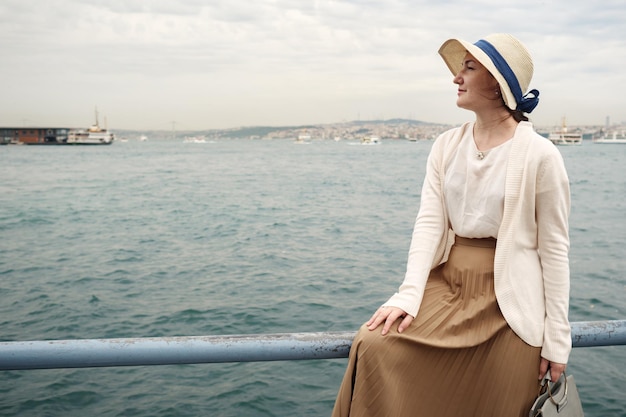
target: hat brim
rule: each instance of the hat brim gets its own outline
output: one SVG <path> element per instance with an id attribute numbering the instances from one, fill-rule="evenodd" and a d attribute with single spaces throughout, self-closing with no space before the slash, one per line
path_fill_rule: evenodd
<path id="1" fill-rule="evenodd" d="M 463 61 L 466 54 L 469 53 L 485 67 L 494 77 L 498 83 L 502 92 L 505 103 L 510 109 L 514 110 L 518 107 L 515 98 L 505 79 L 500 73 L 488 55 L 475 45 L 466 41 L 458 39 L 449 39 L 443 43 L 438 52 L 451 72 L 455 76 L 459 73 L 463 66 Z"/>

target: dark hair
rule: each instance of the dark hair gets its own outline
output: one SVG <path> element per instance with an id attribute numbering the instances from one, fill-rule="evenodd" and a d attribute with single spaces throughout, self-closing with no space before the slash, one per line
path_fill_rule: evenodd
<path id="1" fill-rule="evenodd" d="M 527 121 L 530 119 L 525 115 L 523 111 L 519 110 L 513 110 L 505 106 L 507 110 L 512 116 L 516 122 Z"/>
<path id="2" fill-rule="evenodd" d="M 524 113 L 522 110 L 513 110 L 508 107 L 504 101 L 504 97 L 502 96 L 501 95 L 502 103 L 504 107 L 514 119 L 517 122 L 525 121 L 529 121 L 529 119 Z"/>

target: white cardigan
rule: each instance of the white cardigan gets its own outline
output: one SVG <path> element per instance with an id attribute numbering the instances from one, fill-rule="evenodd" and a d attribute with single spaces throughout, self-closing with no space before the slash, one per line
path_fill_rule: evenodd
<path id="1" fill-rule="evenodd" d="M 566 363 L 571 349 L 571 336 L 568 318 L 569 298 L 569 248 L 568 219 L 570 207 L 569 181 L 560 152 L 550 141 L 534 132 L 531 122 L 519 122 L 513 138 L 507 165 L 503 219 L 498 233 L 494 264 L 495 293 L 502 314 L 513 331 L 530 346 L 542 347 L 541 356 L 555 363 Z M 450 229 L 443 190 L 446 165 L 460 141 L 465 130 L 473 128 L 473 123 L 467 123 L 462 126 L 443 133 L 434 143 L 428 158 L 427 170 L 422 190 L 419 213 L 416 220 L 409 252 L 406 275 L 398 291 L 383 305 L 399 307 L 415 318 L 419 309 L 430 270 L 446 260 L 455 235 Z"/>

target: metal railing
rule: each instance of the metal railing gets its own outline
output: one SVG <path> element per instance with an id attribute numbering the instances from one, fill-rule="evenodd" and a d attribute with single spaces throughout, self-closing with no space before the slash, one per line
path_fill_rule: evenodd
<path id="1" fill-rule="evenodd" d="M 0 342 L 0 370 L 17 370 L 162 365 L 214 363 L 347 358 L 355 332 L 320 332 L 316 333 L 300 333 L 212 336 L 102 339 L 55 340 Z M 573 347 L 585 347 L 626 345 L 626 320 L 571 322 Z"/>

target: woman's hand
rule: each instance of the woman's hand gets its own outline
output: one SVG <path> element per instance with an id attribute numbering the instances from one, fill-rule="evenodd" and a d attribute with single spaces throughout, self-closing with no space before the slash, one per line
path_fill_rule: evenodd
<path id="1" fill-rule="evenodd" d="M 393 323 L 399 318 L 403 318 L 398 328 L 398 332 L 400 333 L 406 329 L 414 319 L 414 317 L 408 314 L 403 310 L 397 307 L 389 307 L 383 306 L 378 309 L 366 323 L 366 325 L 370 331 L 375 330 L 380 324 L 384 322 L 383 328 L 381 333 L 383 336 L 388 333 Z"/>
<path id="2" fill-rule="evenodd" d="M 547 359 L 541 358 L 539 373 L 539 380 L 541 380 L 546 374 L 549 368 L 552 382 L 556 382 L 560 378 L 561 374 L 566 370 L 566 364 L 562 364 L 548 361 Z"/>

